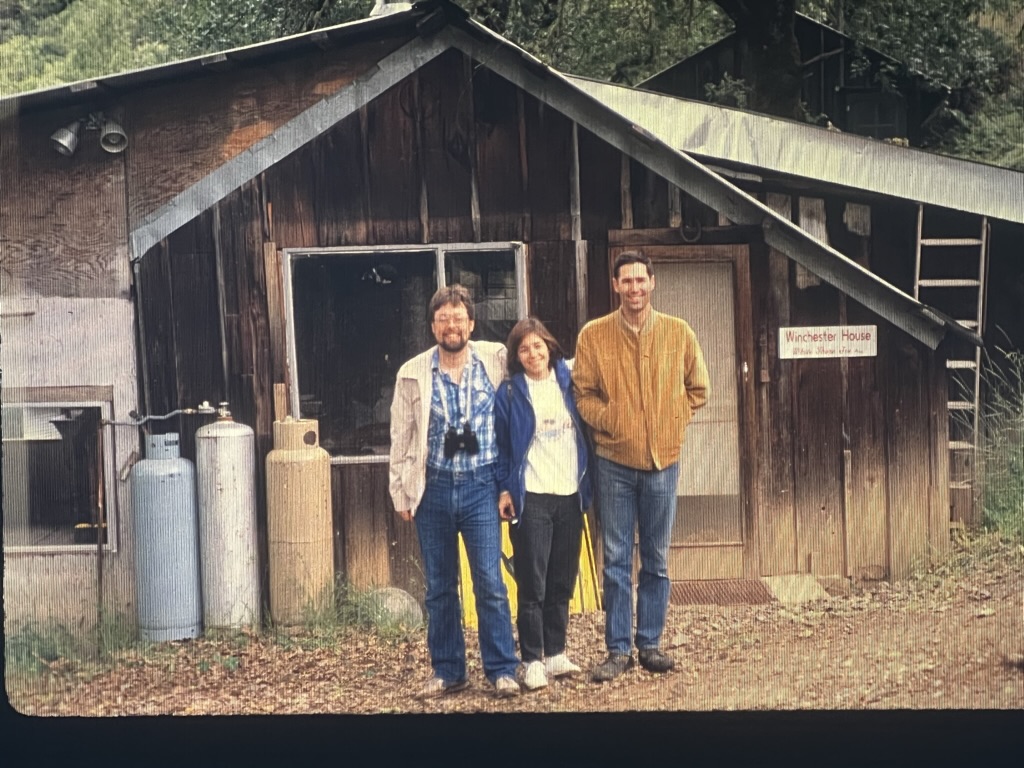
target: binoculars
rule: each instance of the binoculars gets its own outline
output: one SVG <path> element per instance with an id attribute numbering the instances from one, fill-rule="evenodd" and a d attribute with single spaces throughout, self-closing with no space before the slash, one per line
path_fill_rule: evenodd
<path id="1" fill-rule="evenodd" d="M 476 455 L 480 450 L 478 438 L 472 430 L 468 422 L 466 422 L 461 433 L 452 425 L 445 434 L 443 450 L 445 459 L 451 459 L 458 451 L 464 451 L 470 455 Z"/>

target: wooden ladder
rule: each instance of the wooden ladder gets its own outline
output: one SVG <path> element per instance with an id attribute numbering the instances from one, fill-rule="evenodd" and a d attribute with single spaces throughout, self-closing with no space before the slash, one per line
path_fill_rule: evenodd
<path id="1" fill-rule="evenodd" d="M 989 224 L 987 217 L 982 216 L 976 235 L 961 237 L 927 237 L 924 204 L 918 204 L 915 263 L 914 298 L 920 300 L 923 291 L 928 298 L 924 303 L 934 306 L 955 318 L 960 324 L 981 334 L 984 330 L 988 260 Z M 982 348 L 957 339 L 945 364 L 949 371 L 950 389 L 948 400 L 950 467 L 950 491 L 973 491 L 975 482 L 975 463 L 978 449 Z"/>

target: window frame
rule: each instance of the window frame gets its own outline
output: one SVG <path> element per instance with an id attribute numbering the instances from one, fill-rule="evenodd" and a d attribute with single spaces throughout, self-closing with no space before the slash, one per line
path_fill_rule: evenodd
<path id="1" fill-rule="evenodd" d="M 38 401 L 24 400 L 3 403 L 3 408 L 69 408 L 74 409 L 99 408 L 101 421 L 104 506 L 104 521 L 106 525 L 106 541 L 102 547 L 105 554 L 117 552 L 119 510 L 117 496 L 115 448 L 112 428 L 103 423 L 113 420 L 113 401 L 91 399 L 73 400 L 47 399 Z M 3 549 L 4 555 L 22 555 L 95 553 L 97 549 L 96 543 L 73 544 L 8 545 L 5 538 Z M 16 438 L 6 438 L 1 442 L 27 442 L 26 437 Z"/>
<path id="2" fill-rule="evenodd" d="M 280 262 L 281 280 L 284 307 L 286 384 L 288 388 L 289 411 L 294 418 L 300 418 L 301 411 L 292 277 L 293 264 L 298 260 L 314 256 L 331 256 L 364 255 L 378 253 L 420 253 L 433 251 L 437 281 L 436 290 L 446 286 L 445 257 L 448 252 L 480 252 L 512 251 L 514 259 L 517 318 L 522 319 L 529 315 L 529 299 L 527 274 L 527 245 L 519 240 L 475 243 L 439 243 L 326 247 L 282 249 Z M 390 463 L 388 455 L 330 455 L 330 464 L 337 465 L 377 464 Z"/>

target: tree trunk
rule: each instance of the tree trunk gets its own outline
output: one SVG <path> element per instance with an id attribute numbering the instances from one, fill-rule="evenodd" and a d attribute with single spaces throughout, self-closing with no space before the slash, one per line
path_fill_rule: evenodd
<path id="1" fill-rule="evenodd" d="M 734 22 L 738 43 L 738 50 L 743 62 L 742 71 L 750 90 L 748 105 L 751 110 L 793 119 L 801 119 L 801 78 L 800 55 L 794 29 L 796 0 L 713 0 Z"/>

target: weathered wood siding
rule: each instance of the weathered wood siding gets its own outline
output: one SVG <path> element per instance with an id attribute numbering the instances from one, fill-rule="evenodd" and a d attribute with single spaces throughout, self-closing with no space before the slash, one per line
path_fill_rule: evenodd
<path id="1" fill-rule="evenodd" d="M 142 259 L 141 276 L 149 393 L 155 410 L 226 397 L 236 418 L 256 430 L 259 488 L 263 482 L 263 462 L 272 445 L 274 384 L 284 383 L 279 357 L 280 335 L 271 324 L 266 275 L 276 267 L 275 249 L 356 245 L 525 240 L 528 244 L 530 310 L 544 319 L 572 355 L 577 331 L 576 253 L 570 212 L 572 123 L 487 71 L 473 68 L 463 55 L 450 51 L 434 61 L 172 234 Z M 395 519 L 387 491 L 387 465 L 340 465 L 332 468 L 336 566 L 357 588 L 392 582 L 422 596 L 414 528 Z M 259 529 L 265 532 L 266 504 L 260 493 Z M 181 422 L 187 444 L 198 425 Z M 292 88 L 289 78 L 272 87 Z"/>
<path id="2" fill-rule="evenodd" d="M 3 139 L 0 144 L 0 292 L 5 296 L 41 296 L 75 298 L 128 298 L 130 281 L 125 210 L 125 155 L 111 155 L 101 149 L 95 135 L 82 130 L 73 162 L 52 150 L 49 137 L 58 128 L 80 118 L 80 110 L 64 109 L 20 117 L 8 117 L 2 123 Z"/>
<path id="3" fill-rule="evenodd" d="M 759 379 L 757 405 L 759 449 L 758 490 L 762 573 L 812 572 L 820 575 L 865 577 L 906 576 L 914 564 L 930 556 L 929 546 L 942 548 L 948 535 L 948 508 L 944 350 L 933 353 L 827 284 L 799 288 L 795 268 L 781 254 L 755 248 L 752 266 Z M 826 199 L 827 234 L 832 245 L 906 290 L 912 278 L 912 240 L 908 245 L 905 225 L 894 238 L 885 213 L 875 218 L 872 237 L 852 232 L 843 222 L 843 201 Z M 777 352 L 779 326 L 873 324 L 880 328 L 877 358 L 779 360 Z"/>
<path id="4" fill-rule="evenodd" d="M 378 60 L 400 46 L 405 40 L 393 39 L 347 46 L 343 49 L 309 52 L 254 66 L 216 72 L 217 77 L 209 76 L 163 84 L 138 92 L 126 106 L 122 124 L 130 138 L 133 151 L 126 152 L 130 226 L 134 229 L 149 215 L 178 194 L 277 129 L 306 108 L 355 80 Z"/>
<path id="5" fill-rule="evenodd" d="M 5 310 L 27 307 L 34 313 L 4 319 L 5 401 L 9 388 L 113 386 L 115 419 L 134 409 L 154 414 L 227 399 L 237 420 L 253 427 L 256 437 L 261 562 L 266 565 L 264 458 L 272 447 L 272 421 L 284 381 L 282 300 L 277 269 L 279 249 L 454 242 L 525 241 L 531 311 L 546 321 L 572 355 L 581 317 L 595 317 L 610 310 L 609 230 L 636 231 L 638 244 L 739 243 L 750 246 L 750 315 L 737 316 L 741 354 L 752 361 L 755 395 L 743 420 L 756 432 L 753 454 L 741 455 L 755 476 L 746 536 L 757 539 L 759 574 L 810 572 L 828 576 L 900 576 L 946 542 L 950 499 L 948 452 L 946 346 L 934 354 L 827 285 L 818 285 L 784 256 L 765 247 L 756 231 L 729 225 L 710 210 L 584 129 L 576 130 L 568 119 L 458 52 L 447 52 L 192 219 L 149 250 L 131 273 L 129 233 L 182 193 L 319 101 L 356 81 L 409 39 L 396 37 L 323 50 L 303 49 L 251 66 L 212 62 L 208 73 L 119 95 L 106 111 L 125 126 L 130 151 L 111 156 L 85 131 L 73 159 L 54 154 L 48 138 L 55 128 L 82 116 L 85 103 L 4 118 L 0 158 L 0 284 Z M 336 569 L 361 588 L 389 582 L 423 597 L 414 527 L 398 521 L 388 500 L 386 464 L 332 467 Z M 844 200 L 824 195 L 825 234 L 834 246 L 904 291 L 912 290 L 915 207 L 909 203 L 860 201 L 873 209 L 869 232 L 844 224 Z M 779 326 L 841 323 L 879 325 L 878 358 L 780 361 L 777 352 Z M 1024 331 L 1020 269 L 995 261 L 993 303 L 1019 343 Z M 40 590 L 89 577 L 60 558 L 40 570 L 11 570 L 39 581 Z M 208 419 L 186 416 L 154 427 L 182 432 L 182 454 L 194 458 L 194 431 Z M 781 195 L 793 220 L 799 220 L 800 193 L 748 180 L 747 191 Z M 110 558 L 121 607 L 130 608 L 129 559 Z M 115 460 L 120 471 L 138 440 L 131 430 L 118 432 Z M 140 398 L 136 396 L 130 302 L 136 293 Z M 994 227 L 993 248 L 1011 251 L 1019 232 Z M 123 514 L 118 541 L 130 536 L 130 515 Z M 128 510 L 125 486 L 119 486 L 119 509 Z"/>

